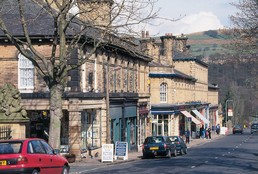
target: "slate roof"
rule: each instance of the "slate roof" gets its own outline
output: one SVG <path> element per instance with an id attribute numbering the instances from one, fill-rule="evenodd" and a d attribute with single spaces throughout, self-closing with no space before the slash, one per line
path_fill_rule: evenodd
<path id="1" fill-rule="evenodd" d="M 24 15 L 27 22 L 28 30 L 29 34 L 31 38 L 49 38 L 53 37 L 54 33 L 54 19 L 52 15 L 46 11 L 44 11 L 40 5 L 31 0 L 22 0 L 24 9 Z M 21 24 L 20 19 L 20 15 L 19 13 L 17 0 L 9 0 L 5 1 L 0 1 L 0 9 L 3 19 L 8 30 L 13 36 L 20 37 L 24 37 L 24 33 Z M 129 43 L 113 35 L 109 35 L 107 38 L 112 38 L 111 40 L 107 40 L 107 46 L 112 47 L 127 53 L 145 60 L 146 61 L 150 61 L 153 59 L 146 55 L 145 55 Z M 75 18 L 68 28 L 66 34 L 67 34 L 67 38 L 72 37 L 80 32 L 81 32 L 81 26 L 77 23 L 82 23 L 87 24 L 85 22 L 77 18 Z M 84 35 L 84 39 L 96 39 L 96 36 L 102 31 L 96 28 L 88 27 Z M 0 28 L 0 39 L 7 39 L 5 35 Z"/>

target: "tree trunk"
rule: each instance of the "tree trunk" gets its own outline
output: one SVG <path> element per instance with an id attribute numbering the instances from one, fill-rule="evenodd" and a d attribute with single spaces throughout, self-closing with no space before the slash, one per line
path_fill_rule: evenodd
<path id="1" fill-rule="evenodd" d="M 60 143 L 61 125 L 61 118 L 63 117 L 62 106 L 62 96 L 63 90 L 62 85 L 58 84 L 54 85 L 53 85 L 50 90 L 50 120 L 49 139 L 49 144 L 55 149 L 59 149 L 60 147 Z"/>

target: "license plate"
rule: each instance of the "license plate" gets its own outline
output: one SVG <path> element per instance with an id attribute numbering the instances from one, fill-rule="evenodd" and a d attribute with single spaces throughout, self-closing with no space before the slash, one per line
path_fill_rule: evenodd
<path id="1" fill-rule="evenodd" d="M 160 148 L 158 147 L 150 147 L 150 150 L 158 150 Z"/>
<path id="2" fill-rule="evenodd" d="M 0 166 L 5 166 L 6 165 L 6 161 L 0 161 Z"/>

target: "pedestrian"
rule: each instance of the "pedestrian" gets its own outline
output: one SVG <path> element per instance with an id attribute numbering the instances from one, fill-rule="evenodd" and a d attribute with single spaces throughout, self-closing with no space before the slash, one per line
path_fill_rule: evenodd
<path id="1" fill-rule="evenodd" d="M 209 129 L 205 128 L 205 138 L 208 139 L 208 130 Z"/>
<path id="2" fill-rule="evenodd" d="M 213 124 L 212 129 L 212 133 L 215 134 L 215 126 Z"/>
<path id="3" fill-rule="evenodd" d="M 200 133 L 203 140 L 205 136 L 204 128 L 203 124 L 201 128 L 200 129 Z"/>
<path id="4" fill-rule="evenodd" d="M 216 129 L 217 134 L 220 134 L 220 126 L 221 125 L 217 124 Z"/>
<path id="5" fill-rule="evenodd" d="M 208 134 L 210 140 L 211 138 L 211 128 L 209 126 L 208 130 Z"/>
<path id="6" fill-rule="evenodd" d="M 186 132 L 185 131 L 186 139 L 186 143 L 188 143 L 189 144 L 190 139 L 189 141 L 190 137 L 190 132 L 188 128 Z"/>

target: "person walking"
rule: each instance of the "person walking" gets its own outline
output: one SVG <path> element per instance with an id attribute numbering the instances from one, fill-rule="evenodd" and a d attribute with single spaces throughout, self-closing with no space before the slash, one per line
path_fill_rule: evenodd
<path id="1" fill-rule="evenodd" d="M 200 127 L 200 133 L 203 140 L 205 136 L 204 126 L 202 125 L 201 129 Z"/>
<path id="2" fill-rule="evenodd" d="M 211 138 L 211 128 L 209 126 L 208 130 L 208 134 L 210 140 Z"/>
<path id="3" fill-rule="evenodd" d="M 185 134 L 186 134 L 186 143 L 188 143 L 189 145 L 190 139 L 190 132 L 188 128 Z"/>
<path id="4" fill-rule="evenodd" d="M 221 125 L 217 124 L 216 129 L 217 134 L 220 134 L 220 126 Z"/>

